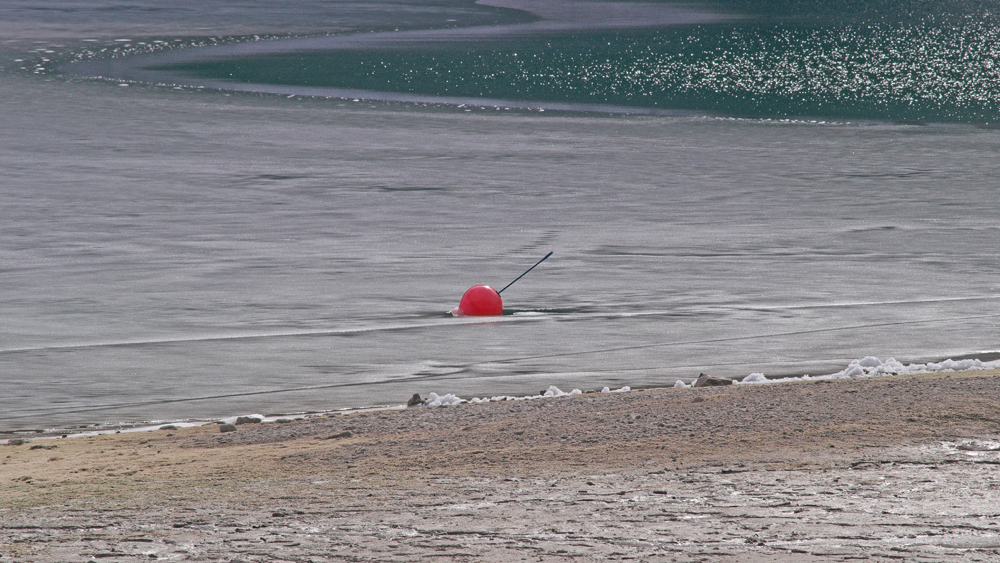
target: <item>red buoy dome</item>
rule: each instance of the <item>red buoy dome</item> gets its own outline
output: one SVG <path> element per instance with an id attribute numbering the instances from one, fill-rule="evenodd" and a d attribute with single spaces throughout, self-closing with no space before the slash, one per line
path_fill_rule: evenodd
<path id="1" fill-rule="evenodd" d="M 503 311 L 502 299 L 498 292 L 493 288 L 487 285 L 477 285 L 468 289 L 463 296 L 457 309 L 452 311 L 455 316 L 501 316 Z"/>

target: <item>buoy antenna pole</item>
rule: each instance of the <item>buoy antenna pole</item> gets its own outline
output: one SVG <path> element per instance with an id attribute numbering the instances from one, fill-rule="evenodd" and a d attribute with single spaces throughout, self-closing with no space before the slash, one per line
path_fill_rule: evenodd
<path id="1" fill-rule="evenodd" d="M 549 251 L 549 253 L 527 270 L 511 282 L 506 286 L 497 292 L 498 295 L 508 288 L 525 275 L 548 258 L 554 253 Z"/>

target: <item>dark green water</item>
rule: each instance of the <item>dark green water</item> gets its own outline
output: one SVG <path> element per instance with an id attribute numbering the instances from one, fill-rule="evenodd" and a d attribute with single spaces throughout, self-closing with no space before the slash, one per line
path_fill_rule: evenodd
<path id="1" fill-rule="evenodd" d="M 400 49 L 345 50 L 255 56 L 174 66 L 170 69 L 198 77 L 253 83 L 347 88 L 435 96 L 455 96 L 543 102 L 594 103 L 653 108 L 699 110 L 727 115 L 988 123 L 1000 120 L 1000 32 L 996 2 L 773 0 L 769 2 L 733 2 L 711 5 L 716 9 L 747 17 L 738 24 L 556 34 L 474 42 L 454 41 Z"/>
<path id="2" fill-rule="evenodd" d="M 1000 117 L 999 29 L 994 22 L 969 19 L 945 24 L 847 24 L 828 26 L 782 24 L 726 25 L 578 34 L 469 44 L 458 43 L 417 50 L 336 51 L 264 56 L 180 66 L 174 69 L 206 78 L 223 78 L 240 82 L 353 88 L 429 95 L 608 104 L 673 109 L 688 109 L 747 116 L 823 116 L 841 118 L 965 122 L 992 122 Z"/>

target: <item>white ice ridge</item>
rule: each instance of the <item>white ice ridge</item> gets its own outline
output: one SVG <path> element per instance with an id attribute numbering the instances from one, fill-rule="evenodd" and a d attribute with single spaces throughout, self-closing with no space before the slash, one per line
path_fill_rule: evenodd
<path id="1" fill-rule="evenodd" d="M 852 360 L 846 369 L 831 374 L 816 376 L 805 375 L 798 377 L 791 377 L 775 379 L 767 379 L 763 373 L 752 373 L 734 383 L 741 384 L 768 383 L 814 380 L 823 380 L 900 375 L 910 375 L 943 372 L 955 372 L 959 371 L 993 369 L 1000 368 L 1000 360 L 985 362 L 975 359 L 955 360 L 949 359 L 939 362 L 903 364 L 894 358 L 889 358 L 883 362 L 878 357 L 869 356 L 864 358 Z M 683 382 L 678 381 L 674 387 L 687 387 Z"/>
<path id="2" fill-rule="evenodd" d="M 977 359 L 955 360 L 950 359 L 938 362 L 903 364 L 892 357 L 882 361 L 872 355 L 864 358 L 852 360 L 844 370 L 831 374 L 815 376 L 805 375 L 798 377 L 767 379 L 763 373 L 752 373 L 733 383 L 739 384 L 777 383 L 797 381 L 806 381 L 901 375 L 909 375 L 942 372 L 955 372 L 969 370 L 1000 369 L 1000 360 L 984 362 Z M 567 396 L 583 394 L 578 388 L 567 393 L 554 386 L 550 386 L 543 394 L 524 396 L 513 396 L 505 395 L 464 400 L 453 394 L 439 395 L 431 392 L 423 405 L 428 406 L 447 406 L 465 403 L 484 403 L 504 401 L 518 401 Z M 623 393 L 632 391 L 629 386 L 613 390 L 605 386 L 601 393 Z M 678 379 L 672 387 L 679 388 L 687 388 L 693 386 Z"/>
<path id="3" fill-rule="evenodd" d="M 574 389 L 569 392 L 565 392 L 553 385 L 541 394 L 526 396 L 516 396 L 502 395 L 489 397 L 475 398 L 464 400 L 453 394 L 439 395 L 435 393 L 430 393 L 422 405 L 431 407 L 455 405 L 465 403 L 484 403 L 506 401 L 514 401 L 533 400 L 547 398 L 554 398 L 578 395 L 584 393 L 579 389 Z M 603 388 L 602 393 L 622 393 L 631 391 L 630 387 L 626 386 L 619 389 L 612 390 L 607 387 Z"/>
<path id="4" fill-rule="evenodd" d="M 465 403 L 484 403 L 504 401 L 517 401 L 569 396 L 582 394 L 582 390 L 576 389 L 566 393 L 555 386 L 551 386 L 541 394 L 528 396 L 509 396 L 505 395 L 479 398 L 472 398 L 466 401 L 453 394 L 439 395 L 436 393 L 430 393 L 422 405 L 431 407 L 455 405 Z"/>

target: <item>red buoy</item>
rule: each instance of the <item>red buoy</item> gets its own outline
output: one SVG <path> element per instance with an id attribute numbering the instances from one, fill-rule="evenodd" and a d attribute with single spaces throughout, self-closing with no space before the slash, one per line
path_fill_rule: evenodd
<path id="1" fill-rule="evenodd" d="M 463 296 L 458 307 L 451 312 L 457 316 L 498 316 L 502 315 L 503 309 L 502 299 L 498 292 L 493 288 L 487 285 L 477 285 L 468 289 Z"/>

